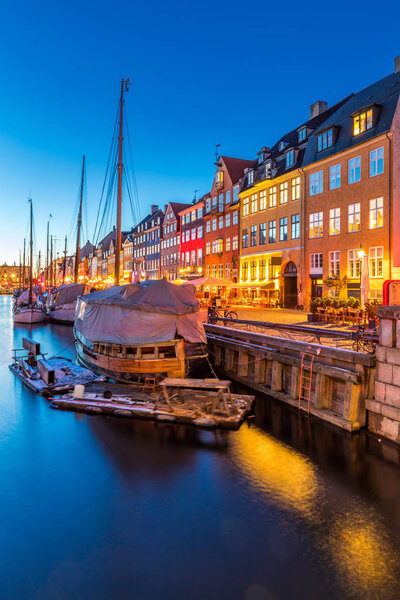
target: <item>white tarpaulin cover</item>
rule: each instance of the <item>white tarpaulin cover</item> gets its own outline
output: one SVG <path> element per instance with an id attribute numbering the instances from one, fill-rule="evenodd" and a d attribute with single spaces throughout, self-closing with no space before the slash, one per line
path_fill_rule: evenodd
<path id="1" fill-rule="evenodd" d="M 67 304 L 71 304 L 77 300 L 78 296 L 90 293 L 91 287 L 82 283 L 72 283 L 68 284 L 63 284 L 60 286 L 50 294 L 47 300 L 48 307 L 56 307 Z"/>
<path id="2" fill-rule="evenodd" d="M 192 343 L 206 341 L 204 329 L 199 316 L 199 306 L 195 296 L 195 286 L 176 286 L 164 280 L 146 281 L 139 284 L 129 284 L 125 286 L 117 286 L 80 297 L 78 301 L 75 316 L 75 329 L 91 342 L 105 342 L 138 345 L 149 343 L 155 343 L 174 340 L 177 334 Z"/>
<path id="3" fill-rule="evenodd" d="M 28 305 L 29 301 L 29 291 L 28 289 L 21 292 L 16 301 L 16 305 L 19 306 Z M 32 302 L 36 302 L 37 298 L 34 292 L 32 290 Z"/>

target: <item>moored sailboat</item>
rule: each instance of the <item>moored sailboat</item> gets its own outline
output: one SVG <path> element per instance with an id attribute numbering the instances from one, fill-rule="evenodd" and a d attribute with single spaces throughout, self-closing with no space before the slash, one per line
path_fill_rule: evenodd
<path id="1" fill-rule="evenodd" d="M 30 208 L 30 253 L 29 276 L 29 286 L 28 290 L 25 290 L 16 298 L 13 309 L 13 319 L 14 323 L 20 323 L 29 324 L 42 322 L 46 320 L 46 315 L 42 309 L 37 304 L 37 297 L 33 290 L 33 211 L 32 200 L 29 198 Z"/>

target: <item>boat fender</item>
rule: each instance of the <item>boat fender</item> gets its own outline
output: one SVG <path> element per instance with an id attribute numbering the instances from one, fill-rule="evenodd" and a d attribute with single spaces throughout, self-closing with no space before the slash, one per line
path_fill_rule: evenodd
<path id="1" fill-rule="evenodd" d="M 106 399 L 111 399 L 112 397 L 112 392 L 109 390 L 105 390 L 103 394 L 103 397 Z"/>
<path id="2" fill-rule="evenodd" d="M 176 421 L 176 417 L 168 415 L 166 415 L 160 414 L 162 415 L 158 415 L 157 418 L 158 421 L 168 422 L 172 422 Z"/>
<path id="3" fill-rule="evenodd" d="M 216 427 L 217 424 L 215 420 L 210 418 L 196 418 L 198 419 L 194 419 L 193 424 L 200 427 Z"/>
<path id="4" fill-rule="evenodd" d="M 121 409 L 119 409 L 113 412 L 114 415 L 124 417 L 132 417 L 132 413 L 129 411 Z"/>

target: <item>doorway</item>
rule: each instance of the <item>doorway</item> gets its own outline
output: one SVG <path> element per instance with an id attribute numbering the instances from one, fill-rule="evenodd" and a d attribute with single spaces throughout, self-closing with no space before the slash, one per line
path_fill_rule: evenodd
<path id="1" fill-rule="evenodd" d="M 284 308 L 294 308 L 298 304 L 297 299 L 297 268 L 294 262 L 290 260 L 287 264 L 284 270 L 283 276 L 284 280 Z"/>

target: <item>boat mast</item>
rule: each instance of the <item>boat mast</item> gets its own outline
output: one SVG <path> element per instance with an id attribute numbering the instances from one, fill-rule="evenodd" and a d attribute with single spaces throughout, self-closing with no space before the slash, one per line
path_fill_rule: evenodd
<path id="1" fill-rule="evenodd" d="M 67 253 L 67 236 L 65 236 L 65 247 L 64 252 L 63 271 L 63 275 L 62 280 L 64 284 L 65 282 L 66 267 Z"/>
<path id="2" fill-rule="evenodd" d="M 21 288 L 22 278 L 22 270 L 21 255 L 21 251 L 19 248 L 19 288 Z"/>
<path id="3" fill-rule="evenodd" d="M 121 83 L 119 115 L 119 126 L 118 149 L 118 161 L 117 168 L 118 176 L 117 199 L 116 237 L 115 244 L 115 284 L 119 286 L 120 276 L 120 261 L 121 239 L 122 202 L 123 163 L 123 113 L 124 93 L 128 91 L 130 83 L 129 78 L 126 79 L 122 76 Z"/>
<path id="4" fill-rule="evenodd" d="M 78 218 L 77 230 L 76 251 L 75 259 L 74 282 L 78 283 L 79 268 L 80 248 L 80 236 L 82 220 L 82 203 L 83 197 L 84 179 L 85 159 L 85 155 L 83 155 L 82 171 L 81 178 L 80 200 Z"/>
<path id="5" fill-rule="evenodd" d="M 26 278 L 25 275 L 25 266 L 26 248 L 26 238 L 24 238 L 23 255 L 23 277 L 22 286 L 24 289 L 25 285 Z"/>
<path id="6" fill-rule="evenodd" d="M 37 275 L 38 279 L 40 278 L 41 264 L 41 252 L 39 249 L 38 258 L 38 268 Z"/>
<path id="7" fill-rule="evenodd" d="M 50 239 L 50 287 L 52 287 L 53 283 L 53 237 L 51 234 Z"/>
<path id="8" fill-rule="evenodd" d="M 47 241 L 46 258 L 46 262 L 45 279 L 45 283 L 46 287 L 48 286 L 49 274 L 49 219 L 47 222 Z"/>
<path id="9" fill-rule="evenodd" d="M 33 270 L 33 212 L 32 201 L 33 200 L 29 199 L 30 207 L 30 254 L 29 277 L 29 297 L 28 302 L 30 306 L 32 303 L 32 277 L 33 273 L 32 268 Z"/>

